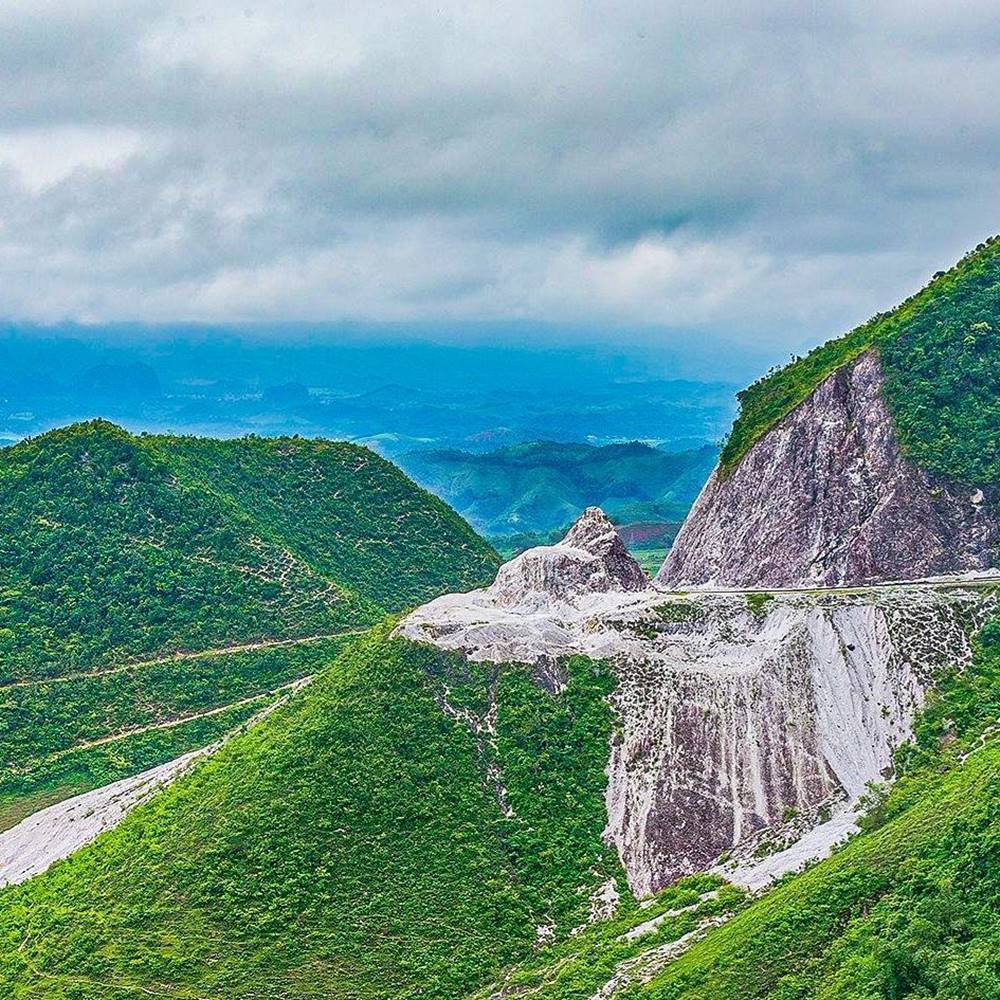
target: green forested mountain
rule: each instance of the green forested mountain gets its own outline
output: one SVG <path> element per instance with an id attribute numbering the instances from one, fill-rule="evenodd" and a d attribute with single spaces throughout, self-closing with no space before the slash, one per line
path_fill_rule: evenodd
<path id="1" fill-rule="evenodd" d="M 18 997 L 89 998 L 144 994 L 236 1000 L 246 997 L 459 997 L 480 986 L 550 933 L 559 937 L 587 921 L 592 890 L 611 877 L 625 891 L 614 852 L 603 842 L 606 750 L 613 719 L 605 699 L 612 677 L 602 665 L 582 658 L 568 663 L 568 686 L 559 695 L 546 692 L 525 667 L 489 667 L 386 636 L 384 627 L 345 651 L 311 687 L 139 810 L 116 830 L 39 877 L 0 896 L 0 994 Z M 465 724 L 492 714 L 495 732 Z"/>
<path id="2" fill-rule="evenodd" d="M 1000 236 L 995 236 L 968 254 L 950 270 L 938 273 L 925 288 L 890 312 L 878 315 L 844 336 L 824 344 L 793 363 L 771 373 L 737 395 L 742 408 L 720 456 L 724 467 L 733 467 L 757 440 L 812 392 L 830 374 L 873 346 L 879 350 L 886 379 L 886 396 L 905 452 L 921 466 L 959 484 L 983 487 L 1000 487 Z"/>
<path id="3" fill-rule="evenodd" d="M 525 667 L 469 664 L 457 656 L 388 637 L 384 626 L 344 651 L 310 688 L 134 814 L 116 830 L 39 877 L 0 895 L 0 985 L 9 996 L 90 1000 L 121 995 L 213 998 L 274 997 L 476 997 L 529 995 L 544 1000 L 586 1000 L 634 957 L 649 954 L 712 922 L 723 922 L 675 962 L 616 996 L 662 1000 L 759 997 L 774 1000 L 897 1000 L 920 997 L 993 1000 L 998 983 L 1000 760 L 994 723 L 1000 710 L 1000 629 L 984 628 L 972 668 L 944 676 L 920 721 L 915 740 L 898 754 L 899 778 L 887 796 L 875 796 L 862 833 L 832 858 L 782 882 L 752 905 L 713 875 L 688 878 L 640 906 L 630 897 L 613 853 L 603 842 L 606 747 L 614 722 L 605 699 L 612 677 L 603 665 L 580 657 L 569 662 L 566 690 L 550 694 Z M 592 893 L 609 878 L 623 897 L 613 920 L 586 925 Z"/>
<path id="4" fill-rule="evenodd" d="M 483 453 L 443 450 L 415 451 L 401 457 L 401 464 L 415 479 L 445 499 L 476 528 L 491 538 L 519 533 L 545 533 L 567 528 L 586 506 L 599 505 L 615 522 L 681 522 L 715 464 L 718 451 L 712 446 L 672 453 L 638 442 L 597 447 L 578 443 L 534 442 Z"/>
<path id="5" fill-rule="evenodd" d="M 291 439 L 221 441 L 130 435 L 109 423 L 97 421 L 68 427 L 0 451 L 0 829 L 11 824 L 27 809 L 158 762 L 206 742 L 263 707 L 276 689 L 318 670 L 350 636 L 395 611 L 447 589 L 470 587 L 489 578 L 497 557 L 448 507 L 407 480 L 395 467 L 360 446 Z"/>

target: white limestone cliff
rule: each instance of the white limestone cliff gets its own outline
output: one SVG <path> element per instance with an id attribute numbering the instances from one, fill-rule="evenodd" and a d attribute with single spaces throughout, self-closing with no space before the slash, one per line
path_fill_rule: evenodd
<path id="1" fill-rule="evenodd" d="M 688 873 L 712 867 L 721 855 L 771 836 L 797 836 L 820 824 L 809 849 L 821 852 L 851 826 L 851 810 L 870 782 L 882 780 L 894 749 L 910 735 L 913 719 L 938 668 L 970 661 L 972 634 L 996 602 L 996 587 L 926 583 L 849 592 L 729 593 L 672 594 L 651 586 L 640 590 L 632 569 L 577 571 L 598 556 L 569 555 L 566 543 L 527 552 L 502 568 L 493 586 L 467 594 L 447 595 L 418 609 L 400 624 L 400 635 L 462 652 L 475 661 L 550 663 L 576 652 L 611 661 L 618 680 L 610 700 L 619 721 L 609 750 L 606 836 L 616 847 L 634 893 L 645 895 Z M 780 862 L 746 877 L 751 881 L 781 873 Z M 596 526 L 602 519 L 588 511 L 587 521 Z"/>
<path id="2" fill-rule="evenodd" d="M 757 442 L 732 470 L 716 469 L 695 504 L 656 579 L 670 589 L 697 587 L 781 587 L 856 585 L 888 580 L 906 580 L 1000 567 L 1000 512 L 996 497 L 977 487 L 960 488 L 930 476 L 903 456 L 893 420 L 883 397 L 884 378 L 877 351 L 871 350 L 833 374 Z"/>

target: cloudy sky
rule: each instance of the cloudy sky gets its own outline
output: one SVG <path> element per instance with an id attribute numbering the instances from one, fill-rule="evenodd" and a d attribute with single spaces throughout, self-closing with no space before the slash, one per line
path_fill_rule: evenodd
<path id="1" fill-rule="evenodd" d="M 353 320 L 368 322 L 542 321 L 603 329 L 700 330 L 798 348 L 891 305 L 1000 226 L 1000 22 L 993 2 L 676 3 L 662 0 L 358 2 L 128 0 L 5 0 L 0 7 L 0 317 L 47 322 Z"/>

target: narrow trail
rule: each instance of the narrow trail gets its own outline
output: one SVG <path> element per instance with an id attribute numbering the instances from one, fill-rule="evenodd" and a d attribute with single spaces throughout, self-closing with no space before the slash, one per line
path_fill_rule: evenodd
<path id="1" fill-rule="evenodd" d="M 218 715 L 233 709 L 279 695 L 286 691 L 289 695 L 312 682 L 316 675 L 307 675 L 286 683 L 276 688 L 255 694 L 224 705 L 159 722 L 144 725 L 76 744 L 49 756 L 46 761 L 51 762 L 74 753 L 126 739 L 150 731 L 171 729 L 201 719 Z M 276 704 L 267 706 L 260 714 L 267 713 L 285 699 L 278 698 Z M 255 715 L 249 722 L 260 721 Z"/>
<path id="2" fill-rule="evenodd" d="M 759 594 L 804 594 L 809 595 L 829 593 L 846 594 L 863 594 L 873 591 L 908 589 L 951 589 L 1000 587 L 1000 574 L 977 576 L 952 576 L 932 577 L 912 580 L 882 581 L 858 585 L 831 585 L 825 586 L 721 588 L 709 587 L 672 588 L 661 584 L 651 583 L 652 588 L 660 591 L 667 596 L 733 596 Z"/>
<path id="3" fill-rule="evenodd" d="M 44 686 L 113 675 L 156 666 L 215 656 L 257 651 L 265 649 L 307 644 L 327 640 L 350 637 L 364 634 L 368 628 L 332 633 L 318 634 L 304 637 L 266 640 L 218 647 L 196 651 L 181 651 L 141 661 L 132 661 L 97 670 L 81 671 L 59 676 L 5 682 L 0 684 L 0 691 L 13 689 Z"/>

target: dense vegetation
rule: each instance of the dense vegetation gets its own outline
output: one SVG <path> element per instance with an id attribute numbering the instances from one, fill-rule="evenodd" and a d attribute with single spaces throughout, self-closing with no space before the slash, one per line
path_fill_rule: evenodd
<path id="1" fill-rule="evenodd" d="M 901 775 L 883 800 L 877 795 L 864 832 L 832 858 L 785 882 L 678 960 L 642 995 L 661 1000 L 690 1000 L 767 997 L 773 1000 L 898 1000 L 935 997 L 963 1000 L 992 1000 L 1000 995 L 1000 744 L 1000 620 L 983 629 L 973 668 L 946 676 L 918 723 L 915 740 L 896 755 Z"/>
<path id="2" fill-rule="evenodd" d="M 640 905 L 630 898 L 623 900 L 612 918 L 595 921 L 579 932 L 538 950 L 534 955 L 508 969 L 498 981 L 475 994 L 475 1000 L 488 1000 L 501 990 L 512 996 L 530 996 L 536 1000 L 591 1000 L 623 968 L 650 958 L 688 934 L 696 933 L 708 922 L 738 910 L 745 902 L 744 892 L 713 875 L 699 874 L 681 880 Z M 623 991 L 630 986 L 630 982 L 622 982 Z M 629 979 L 641 980 L 641 974 Z"/>
<path id="3" fill-rule="evenodd" d="M 711 446 L 671 453 L 637 442 L 599 447 L 577 443 L 535 442 L 482 453 L 447 450 L 414 451 L 401 457 L 401 464 L 414 478 L 445 499 L 476 528 L 492 539 L 519 533 L 543 533 L 567 528 L 586 506 L 599 505 L 618 523 L 644 522 L 661 523 L 682 521 L 716 462 L 717 450 Z"/>
<path id="4" fill-rule="evenodd" d="M 128 818 L 119 828 L 32 881 L 5 892 L 0 913 L 0 993 L 11 997 L 88 998 L 146 994 L 234 999 L 245 997 L 457 997 L 481 985 L 512 962 L 530 954 L 541 926 L 561 936 L 587 920 L 593 889 L 611 877 L 625 893 L 616 858 L 602 841 L 604 769 L 612 722 L 605 696 L 612 681 L 603 665 L 579 657 L 568 664 L 565 690 L 553 695 L 538 685 L 524 666 L 468 666 L 459 657 L 386 637 L 387 627 L 350 646 L 312 686 Z M 469 724 L 495 718 L 494 733 Z"/>
<path id="5" fill-rule="evenodd" d="M 347 443 L 293 438 L 220 440 L 185 437 L 151 438 L 150 442 L 183 480 L 223 494 L 315 572 L 390 612 L 404 610 L 446 591 L 474 586 L 491 579 L 499 560 L 490 547 L 440 499 L 417 486 L 389 462 L 365 448 Z"/>
<path id="6" fill-rule="evenodd" d="M 245 640 L 327 634 L 371 624 L 386 610 L 398 610 L 446 589 L 484 582 L 496 564 L 496 556 L 454 513 L 371 452 L 358 446 L 291 439 L 216 441 L 192 438 L 134 437 L 108 423 L 92 422 L 60 430 L 0 451 L 0 668 L 5 678 L 38 677 L 176 649 L 201 650 Z"/>
<path id="7" fill-rule="evenodd" d="M 111 783 L 172 760 L 189 751 L 207 746 L 237 730 L 280 696 L 265 692 L 253 700 L 232 705 L 211 714 L 201 714 L 187 722 L 130 733 L 108 742 L 80 748 L 69 749 L 49 758 L 33 762 L 25 769 L 18 768 L 6 774 L 0 782 L 0 831 L 7 830 L 32 813 L 67 798 Z"/>
<path id="8" fill-rule="evenodd" d="M 920 465 L 955 482 L 971 486 L 1000 487 L 1000 237 L 992 237 L 947 272 L 939 273 L 925 288 L 891 312 L 878 315 L 845 336 L 822 345 L 798 360 L 769 374 L 739 394 L 741 409 L 721 456 L 723 468 L 732 468 L 758 439 L 801 402 L 828 376 L 873 346 L 879 349 L 886 376 L 887 398 L 905 453 Z"/>
<path id="9" fill-rule="evenodd" d="M 36 681 L 0 689 L 0 830 L 10 825 L 29 810 L 143 770 L 213 741 L 264 707 L 278 691 L 323 669 L 350 638 L 350 636 L 160 660 L 60 679 Z"/>
<path id="10" fill-rule="evenodd" d="M 225 441 L 132 435 L 104 421 L 70 426 L 0 451 L 0 826 L 9 825 L 28 809 L 155 764 L 210 740 L 259 709 L 275 689 L 321 669 L 336 653 L 343 638 L 380 620 L 386 609 L 398 610 L 447 589 L 467 588 L 488 581 L 498 557 L 448 508 L 365 448 L 293 439 Z M 263 641 L 269 648 L 239 649 Z M 173 657 L 178 650 L 205 655 Z M 150 727 L 171 727 L 156 736 Z"/>

